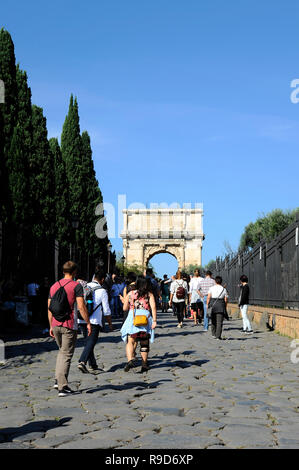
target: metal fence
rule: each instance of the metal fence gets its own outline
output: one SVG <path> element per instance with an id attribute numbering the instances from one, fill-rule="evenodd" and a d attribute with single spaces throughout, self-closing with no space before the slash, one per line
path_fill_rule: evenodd
<path id="1" fill-rule="evenodd" d="M 296 222 L 283 231 L 275 240 L 269 243 L 262 241 L 249 252 L 239 254 L 233 257 L 228 256 L 223 259 L 217 258 L 216 265 L 216 271 L 223 279 L 223 283 L 227 286 L 230 302 L 238 302 L 240 293 L 239 282 L 240 277 L 243 273 L 248 276 L 250 289 L 250 304 L 255 305 L 267 306 L 294 309 L 299 309 L 299 220 L 297 216 Z"/>

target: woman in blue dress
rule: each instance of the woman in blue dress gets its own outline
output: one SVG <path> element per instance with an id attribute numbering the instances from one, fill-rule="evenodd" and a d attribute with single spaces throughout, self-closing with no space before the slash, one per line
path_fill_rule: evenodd
<path id="1" fill-rule="evenodd" d="M 136 289 L 129 292 L 124 299 L 123 310 L 125 311 L 129 311 L 128 315 L 121 329 L 121 335 L 123 340 L 126 344 L 127 363 L 124 370 L 128 372 L 131 368 L 135 366 L 134 359 L 135 351 L 137 343 L 140 342 L 140 349 L 142 360 L 141 372 L 145 372 L 149 370 L 148 361 L 147 363 L 150 342 L 154 342 L 154 330 L 157 324 L 157 315 L 155 299 L 148 282 L 146 278 L 138 278 L 136 285 Z M 134 316 L 137 317 L 138 315 L 147 316 L 147 324 L 142 326 L 134 326 Z"/>

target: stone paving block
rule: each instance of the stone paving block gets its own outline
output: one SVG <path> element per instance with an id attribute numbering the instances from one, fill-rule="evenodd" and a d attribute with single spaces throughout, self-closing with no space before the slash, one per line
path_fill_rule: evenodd
<path id="1" fill-rule="evenodd" d="M 124 443 L 131 441 L 140 435 L 139 434 L 138 432 L 123 428 L 106 428 L 98 431 L 92 432 L 83 437 L 86 437 L 91 438 L 97 440 L 107 440 L 107 442 L 110 440 L 114 440 L 118 442 L 126 442 Z"/>
<path id="2" fill-rule="evenodd" d="M 55 448 L 60 449 L 112 449 L 121 444 L 117 441 L 112 439 L 108 439 L 106 440 L 98 438 L 99 439 L 86 438 L 78 439 L 78 437 L 75 437 L 71 442 L 65 443 L 60 445 Z"/>
<path id="3" fill-rule="evenodd" d="M 21 407 L 13 406 L 15 407 L 3 408 L 0 409 L 0 433 L 3 428 L 8 427 L 10 428 L 14 426 L 20 426 L 33 419 L 33 414 L 30 406 L 25 406 Z"/>
<path id="4" fill-rule="evenodd" d="M 150 433 L 145 435 L 140 438 L 134 440 L 131 444 L 126 446 L 126 448 L 139 449 L 137 448 L 154 449 L 203 449 L 215 444 L 219 444 L 219 440 L 213 437 L 207 438 L 199 436 L 193 436 L 181 435 L 179 438 L 178 435 L 168 434 L 160 435 L 162 434 L 152 434 Z"/>
<path id="5" fill-rule="evenodd" d="M 3 442 L 5 443 L 0 443 L 0 450 L 3 449 L 27 449 L 31 448 L 31 447 L 30 443 L 23 443 L 7 442 Z"/>
<path id="6" fill-rule="evenodd" d="M 218 434 L 218 438 L 224 443 L 229 445 L 234 448 L 251 448 L 251 446 L 256 446 L 266 448 L 274 446 L 274 440 L 273 435 L 270 429 L 265 426 L 256 426 L 248 424 L 244 425 L 232 424 L 227 426 Z"/>

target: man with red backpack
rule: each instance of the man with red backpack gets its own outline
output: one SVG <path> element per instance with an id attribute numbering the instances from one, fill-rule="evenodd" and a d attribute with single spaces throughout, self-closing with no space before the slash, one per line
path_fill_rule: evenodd
<path id="1" fill-rule="evenodd" d="M 182 277 L 182 273 L 178 270 L 176 274 L 175 280 L 172 282 L 170 290 L 170 301 L 169 303 L 170 307 L 173 305 L 174 312 L 176 313 L 178 319 L 178 323 L 177 327 L 182 329 L 185 309 L 185 300 L 187 296 L 188 288 L 187 283 Z"/>
<path id="2" fill-rule="evenodd" d="M 77 264 L 71 261 L 67 261 L 63 266 L 63 270 L 64 278 L 55 283 L 50 289 L 48 304 L 48 316 L 50 328 L 50 336 L 54 338 L 59 348 L 59 352 L 57 357 L 54 388 L 58 389 L 58 396 L 63 397 L 74 392 L 68 387 L 68 378 L 71 362 L 75 348 L 77 336 L 77 313 L 75 307 L 75 303 L 77 303 L 77 307 L 87 324 L 88 335 L 91 335 L 91 327 L 87 310 L 84 300 L 83 288 L 78 282 L 74 281 L 77 271 Z"/>

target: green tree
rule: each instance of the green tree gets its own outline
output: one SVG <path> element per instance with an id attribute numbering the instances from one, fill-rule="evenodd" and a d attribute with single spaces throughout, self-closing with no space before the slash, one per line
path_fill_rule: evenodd
<path id="1" fill-rule="evenodd" d="M 50 150 L 47 134 L 46 118 L 44 117 L 42 108 L 33 105 L 32 110 L 32 125 L 33 127 L 32 152 L 29 158 L 30 184 L 30 201 L 33 211 L 32 230 L 35 237 L 40 240 L 53 236 L 55 223 L 54 204 L 54 170 L 53 159 Z"/>
<path id="2" fill-rule="evenodd" d="M 11 202 L 9 199 L 7 160 L 11 146 L 11 141 L 16 123 L 17 113 L 17 93 L 16 70 L 14 45 L 11 36 L 3 27 L 0 31 L 0 79 L 4 82 L 5 88 L 5 103 L 0 104 L 0 202 L 0 221 L 9 221 L 11 212 Z"/>
<path id="3" fill-rule="evenodd" d="M 67 248 L 70 242 L 70 234 L 71 226 L 69 214 L 70 208 L 69 193 L 69 189 L 64 160 L 62 158 L 60 146 L 57 138 L 51 138 L 49 141 L 49 147 L 52 158 L 54 169 L 54 187 L 55 191 L 54 196 L 55 218 L 55 237 L 61 246 Z"/>
<path id="4" fill-rule="evenodd" d="M 248 249 L 252 248 L 262 240 L 264 240 L 268 242 L 274 239 L 285 229 L 292 223 L 296 220 L 296 215 L 299 210 L 299 208 L 289 211 L 283 211 L 280 209 L 276 209 L 266 215 L 258 218 L 254 223 L 252 222 L 247 225 L 241 237 L 239 248 L 240 251 L 248 250 Z"/>

